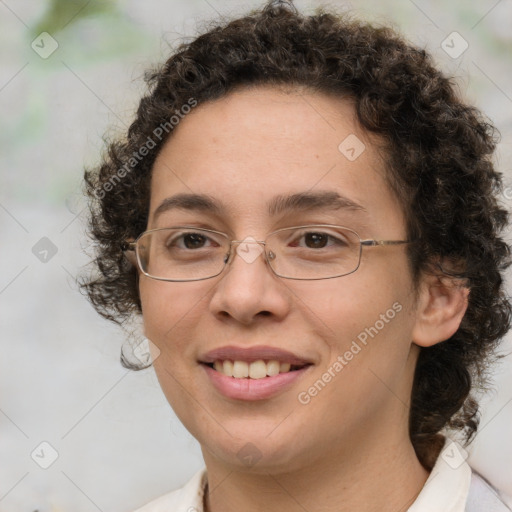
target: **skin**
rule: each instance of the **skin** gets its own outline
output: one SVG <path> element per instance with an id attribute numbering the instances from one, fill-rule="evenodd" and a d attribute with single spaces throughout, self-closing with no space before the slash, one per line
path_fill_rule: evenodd
<path id="1" fill-rule="evenodd" d="M 456 331 L 467 306 L 467 290 L 440 278 L 423 276 L 416 291 L 409 271 L 405 246 L 364 248 L 361 264 L 357 272 L 340 278 L 312 281 L 285 280 L 273 275 L 262 256 L 249 264 L 237 255 L 219 277 L 202 281 L 181 283 L 159 281 L 139 275 L 145 334 L 161 351 L 153 363 L 162 388 L 175 413 L 200 443 L 208 472 L 209 491 L 205 506 L 212 512 L 249 511 L 404 511 L 420 492 L 429 474 L 417 458 L 408 434 L 408 404 L 419 347 L 432 345 L 448 338 Z M 357 125 L 351 101 L 297 89 L 289 90 L 261 87 L 242 89 L 216 101 L 200 105 L 183 119 L 159 154 L 153 169 L 148 230 L 180 223 L 200 225 L 225 232 L 238 241 L 250 236 L 263 241 L 272 230 L 299 224 L 328 223 L 350 226 L 364 238 L 406 239 L 405 221 L 399 204 L 385 180 L 383 163 L 373 140 Z M 197 358 L 206 351 L 230 344 L 240 346 L 269 345 L 289 350 L 315 363 L 290 390 L 266 400 L 247 402 L 225 398 L 214 389 Z M 319 190 L 336 191 L 363 206 L 367 212 L 337 210 L 289 212 L 273 217 L 267 213 L 266 202 L 275 195 Z M 396 302 L 403 308 L 306 406 L 297 401 L 298 392 L 308 390 L 364 330 L 373 325 Z M 174 210 L 155 218 L 154 211 L 165 198 L 180 192 L 206 193 L 225 203 L 225 211 L 218 215 L 196 211 Z M 337 148 L 349 134 L 355 134 L 367 147 L 355 161 L 349 161 Z M 250 468 L 236 455 L 248 442 L 255 446 L 261 458 Z"/>

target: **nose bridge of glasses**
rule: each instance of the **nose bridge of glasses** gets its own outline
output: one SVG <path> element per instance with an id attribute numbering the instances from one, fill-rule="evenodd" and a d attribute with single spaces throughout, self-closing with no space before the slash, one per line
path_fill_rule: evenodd
<path id="1" fill-rule="evenodd" d="M 233 261 L 234 255 L 236 254 L 247 263 L 252 263 L 263 253 L 265 253 L 266 242 L 257 240 L 250 236 L 242 240 L 232 240 L 230 243 L 229 252 L 229 256 L 226 260 L 226 263 Z"/>

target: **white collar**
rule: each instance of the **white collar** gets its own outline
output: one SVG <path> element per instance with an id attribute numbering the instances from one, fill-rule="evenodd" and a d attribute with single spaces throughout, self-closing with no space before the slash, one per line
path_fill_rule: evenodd
<path id="1" fill-rule="evenodd" d="M 454 512 L 464 512 L 471 481 L 471 467 L 466 463 L 467 453 L 458 443 L 446 438 L 445 443 L 427 480 L 415 501 L 408 510 L 408 512 L 429 512 L 433 511 Z"/>

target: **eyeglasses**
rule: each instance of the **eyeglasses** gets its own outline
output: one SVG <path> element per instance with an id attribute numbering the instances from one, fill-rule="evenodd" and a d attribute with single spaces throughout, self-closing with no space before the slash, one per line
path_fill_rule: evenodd
<path id="1" fill-rule="evenodd" d="M 154 279 L 166 281 L 198 281 L 215 277 L 222 273 L 234 256 L 233 248 L 236 244 L 236 253 L 248 263 L 252 263 L 263 251 L 267 263 L 275 275 L 282 278 L 300 280 L 317 280 L 334 278 L 351 274 L 359 268 L 363 246 L 371 247 L 407 244 L 410 240 L 380 240 L 368 239 L 362 240 L 356 232 L 346 227 L 326 224 L 318 224 L 283 228 L 269 234 L 265 241 L 258 241 L 250 237 L 243 240 L 230 240 L 226 233 L 213 230 L 188 226 L 179 226 L 149 230 L 144 232 L 134 241 L 127 241 L 122 244 L 123 251 L 135 251 L 134 257 L 126 256 L 147 276 Z"/>

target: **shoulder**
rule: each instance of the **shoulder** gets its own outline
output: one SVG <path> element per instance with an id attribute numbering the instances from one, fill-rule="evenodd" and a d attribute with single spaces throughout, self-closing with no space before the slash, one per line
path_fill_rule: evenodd
<path id="1" fill-rule="evenodd" d="M 473 469 L 471 475 L 471 479 L 465 512 L 511 512 L 511 510 L 501 499 L 497 491 L 479 474 Z"/>
<path id="2" fill-rule="evenodd" d="M 202 468 L 182 487 L 156 499 L 135 511 L 136 512 L 191 512 L 189 511 L 199 512 L 203 512 L 203 496 L 205 487 L 207 480 L 206 468 Z"/>

